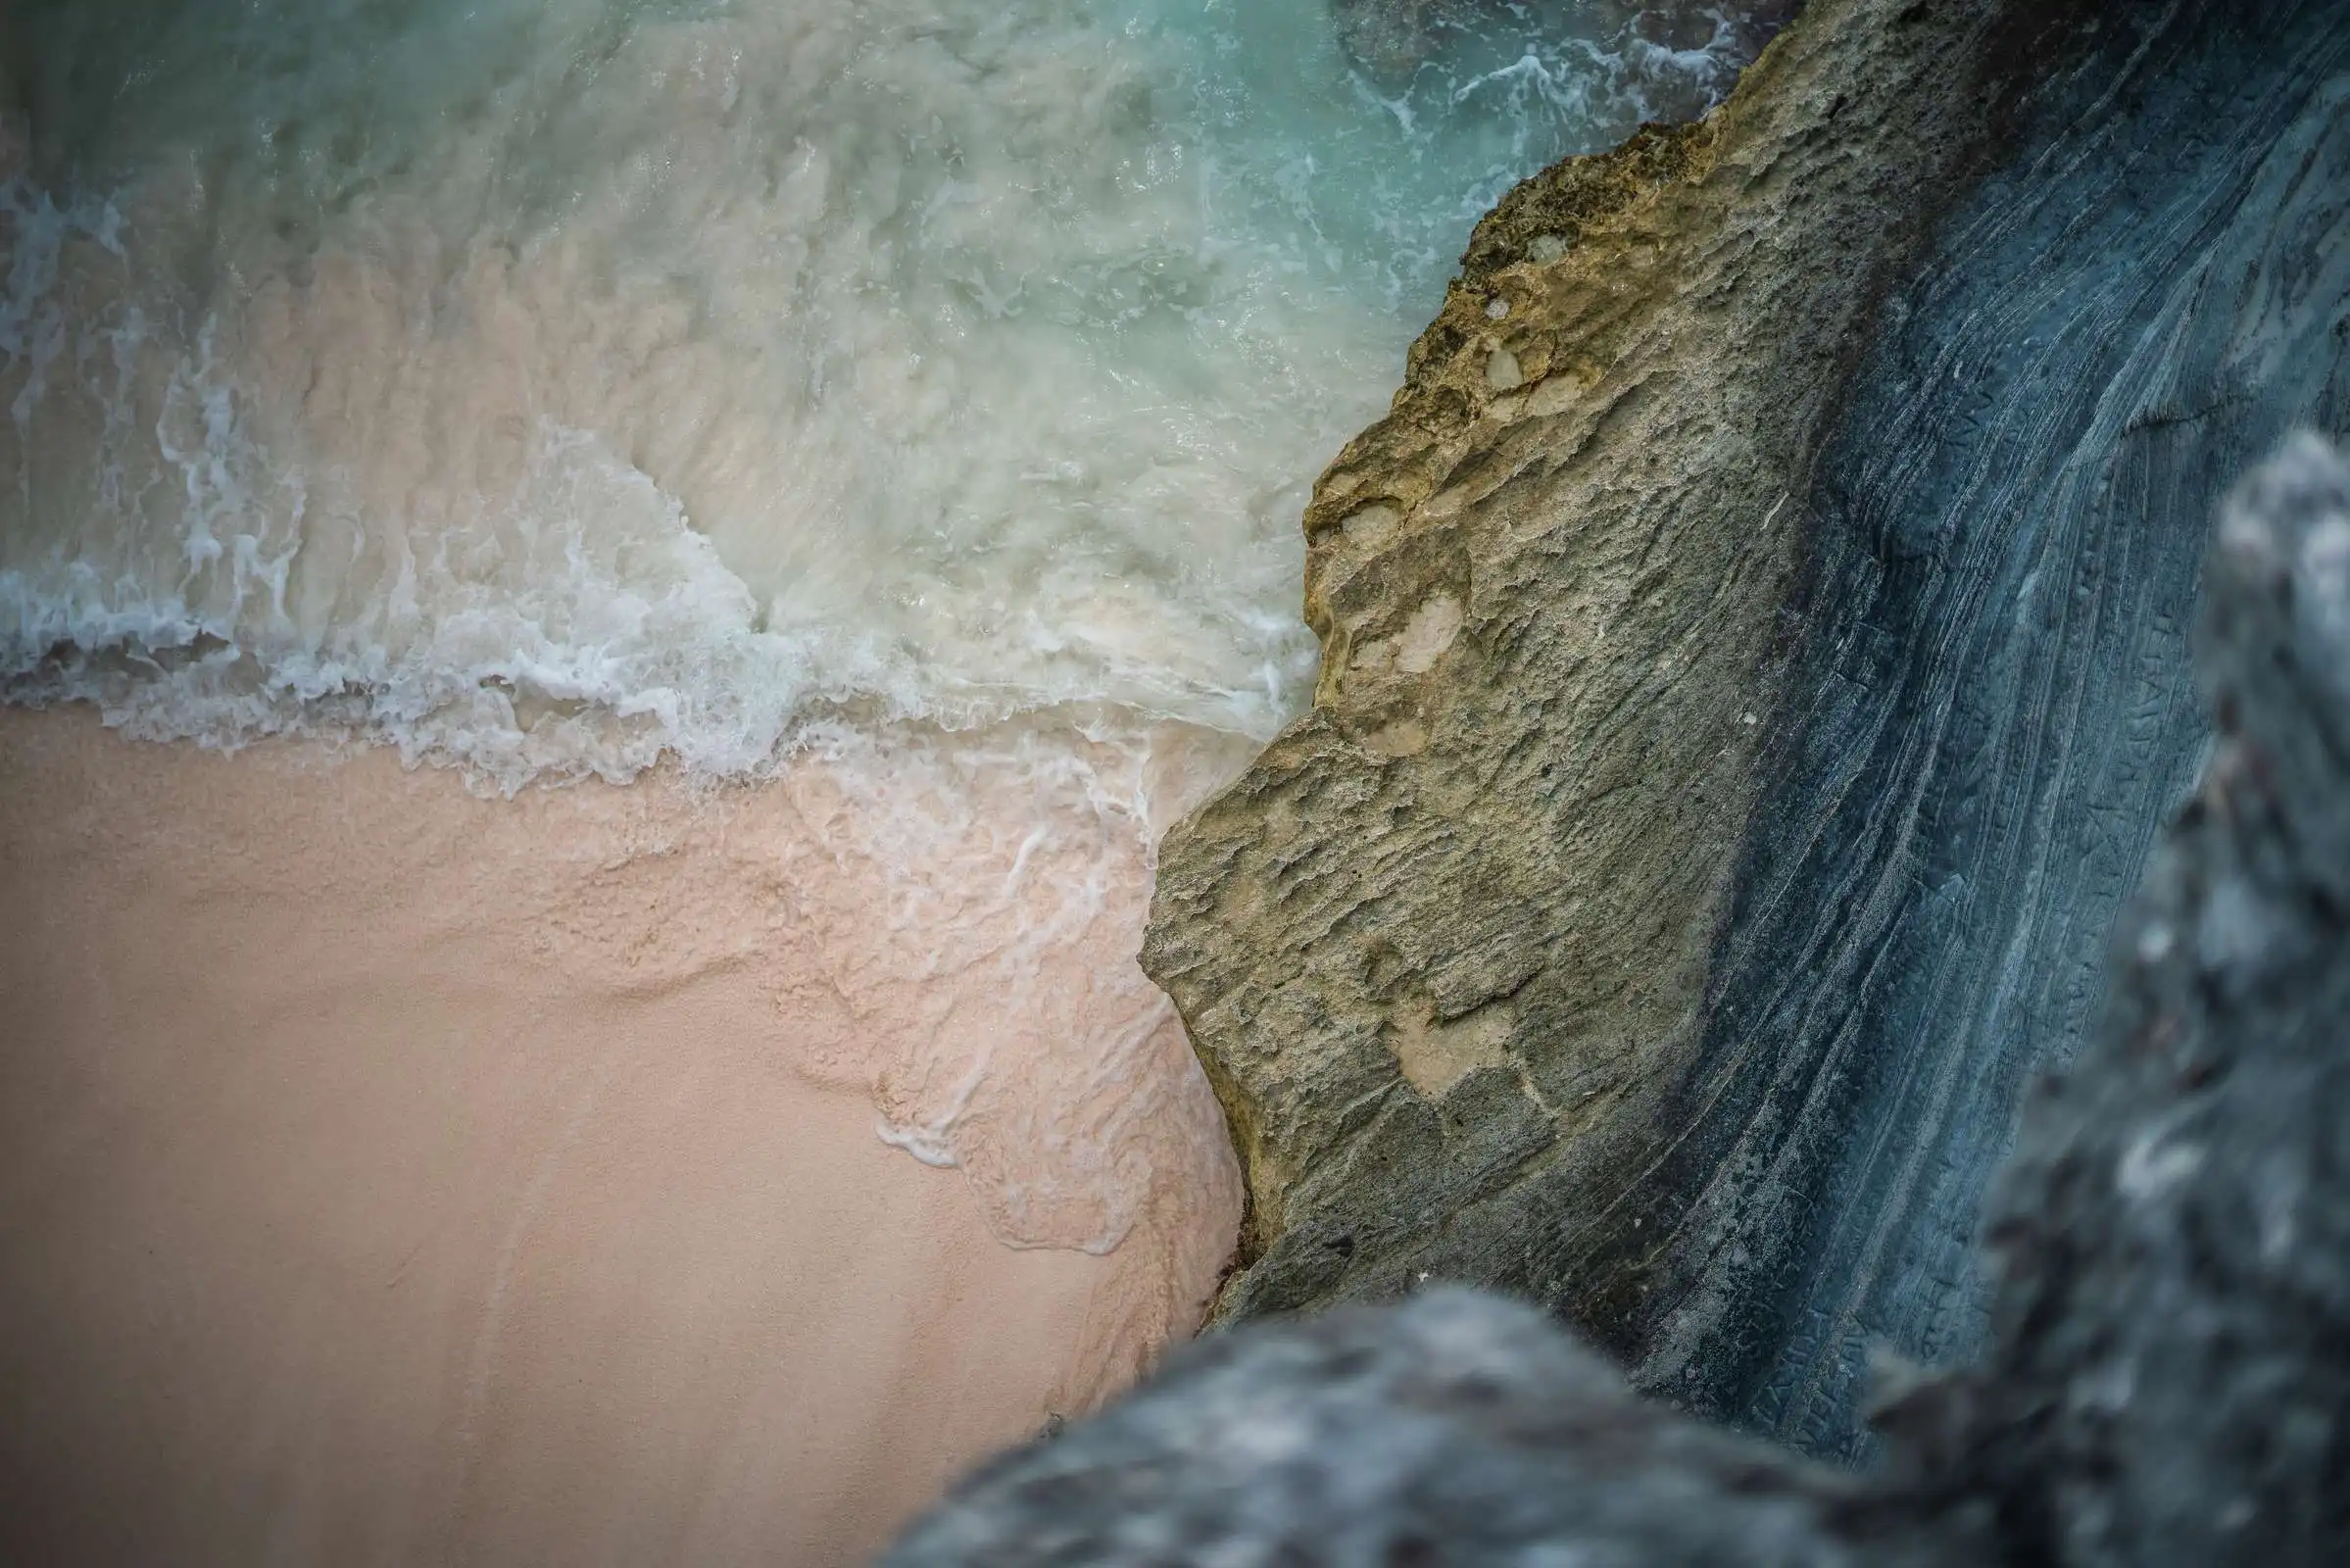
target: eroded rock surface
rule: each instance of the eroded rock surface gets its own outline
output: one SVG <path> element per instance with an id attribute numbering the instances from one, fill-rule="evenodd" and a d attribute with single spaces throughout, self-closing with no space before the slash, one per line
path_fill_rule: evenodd
<path id="1" fill-rule="evenodd" d="M 1871 1481 L 1824 1471 L 1635 1399 L 1599 1360 L 1523 1308 L 1444 1289 L 1399 1307 L 1345 1309 L 1308 1324 L 1248 1327 L 1199 1346 L 1155 1385 L 1107 1415 L 983 1471 L 906 1538 L 888 1560 L 902 1568 L 1008 1563 L 1768 1565 L 2329 1565 L 2350 1559 L 2350 468 L 2309 437 L 2241 493 L 2213 557 L 2203 671 L 2220 744 L 2123 928 L 2114 1004 L 2075 1075 L 2041 1092 L 1997 1205 L 1998 1332 L 1981 1370 L 1925 1384 L 1891 1402 L 1885 1418 L 1895 1463 Z"/>
<path id="2" fill-rule="evenodd" d="M 1393 412 L 1332 465 L 1309 507 L 1306 612 L 1324 647 L 1315 710 L 1165 845 L 1146 965 L 1177 1000 L 1232 1121 L 1252 1202 L 1225 1319 L 1402 1295 L 1427 1277 L 1501 1286 L 1580 1325 L 1651 1391 L 1836 1455 L 1866 1446 L 1854 1413 L 1870 1345 L 1948 1363 L 1981 1346 L 1985 1304 L 1967 1249 L 2030 1075 L 2071 1056 L 2098 994 L 2114 913 L 2204 744 L 2182 660 L 2207 516 L 2227 474 L 2297 421 L 2343 430 L 2350 318 L 2350 7 L 2335 0 L 2109 5 L 1814 0 L 1709 121 L 1538 175 L 1479 225 L 1443 314 L 1415 347 Z"/>

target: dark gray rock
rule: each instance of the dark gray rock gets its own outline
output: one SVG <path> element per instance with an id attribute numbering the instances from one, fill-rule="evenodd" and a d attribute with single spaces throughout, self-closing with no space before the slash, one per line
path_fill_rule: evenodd
<path id="1" fill-rule="evenodd" d="M 1293 1328 L 1237 1331 L 1195 1348 L 1162 1383 L 1106 1416 L 981 1473 L 885 1559 L 900 1568 L 962 1565 L 1366 1565 L 1508 1564 L 1616 1568 L 1717 1564 L 1816 1568 L 1912 1558 L 1918 1543 L 1883 1528 L 1853 1481 L 1704 1428 L 1634 1397 L 1614 1370 L 1530 1308 L 1465 1291 L 1443 1288 L 1395 1309 L 1349 1308 Z"/>
<path id="2" fill-rule="evenodd" d="M 2239 493 L 2212 560 L 2201 666 L 2220 744 L 2123 926 L 2114 1002 L 2071 1081 L 2042 1089 L 1997 1204 L 1997 1345 L 1980 1371 L 1922 1383 L 1886 1405 L 1894 1464 L 1871 1481 L 1816 1469 L 1635 1399 L 1605 1365 L 1523 1308 L 1445 1289 L 1392 1309 L 1345 1309 L 1313 1323 L 1238 1329 L 1199 1348 L 1124 1406 L 976 1475 L 886 1559 L 901 1568 L 1001 1563 L 1217 1564 L 1835 1565 L 2331 1565 L 2350 1560 L 2350 468 L 2307 437 Z"/>
<path id="3" fill-rule="evenodd" d="M 2350 1562 L 2350 469 L 2307 436 L 2240 492 L 2222 524 L 2211 560 L 2201 672 L 2221 736 L 2200 787 L 2156 858 L 2120 937 L 2114 994 L 2095 1055 L 2038 1097 L 1997 1196 L 1989 1235 L 2000 1277 L 1995 1348 L 1982 1372 L 1951 1390 L 1977 1447 L 1962 1484 L 2001 1498 L 2012 1528 L 2011 1559 L 2094 1567 Z"/>
<path id="4" fill-rule="evenodd" d="M 2010 1147 L 2023 1085 L 2074 1056 L 2099 1001 L 2115 918 L 2156 834 L 2190 785 L 2206 739 L 2186 651 L 2208 524 L 2228 485 L 2298 423 L 2350 433 L 2350 5 L 2191 0 L 2176 6 L 2113 6 L 2093 49 L 2039 87 L 2013 155 L 1947 217 L 1915 280 L 1900 291 L 1810 483 L 1806 576 L 1788 610 L 1800 637 L 1710 974 L 1699 1045 L 1659 1114 L 1659 1156 L 1633 1194 L 1656 1259 L 1642 1269 L 1641 1384 L 1811 1450 L 1856 1457 L 1865 1445 L 1853 1417 L 1872 1343 L 1929 1364 L 1970 1360 L 1983 1344 L 1987 1290 L 1971 1262 L 1986 1183 Z"/>

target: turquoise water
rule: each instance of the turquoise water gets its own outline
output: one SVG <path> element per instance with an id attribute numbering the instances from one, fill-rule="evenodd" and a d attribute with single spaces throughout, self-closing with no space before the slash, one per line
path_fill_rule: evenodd
<path id="1" fill-rule="evenodd" d="M 1310 689 L 1313 649 L 1297 613 L 1304 487 L 1346 437 L 1378 414 L 1476 216 L 1516 177 L 1723 90 L 1749 38 L 1722 21 L 1708 47 L 1672 53 L 1591 6 L 1489 4 L 1406 83 L 1373 81 L 1339 49 L 1323 0 L 767 0 L 763 4 L 573 0 L 202 0 L 107 8 L 34 0 L 7 24 L 0 195 L 0 678 L 18 701 L 88 696 L 134 732 L 228 744 L 285 729 L 365 734 L 510 789 L 534 778 L 627 777 L 666 754 L 714 774 L 765 767 L 816 723 L 978 725 L 1047 710 L 1267 737 Z"/>

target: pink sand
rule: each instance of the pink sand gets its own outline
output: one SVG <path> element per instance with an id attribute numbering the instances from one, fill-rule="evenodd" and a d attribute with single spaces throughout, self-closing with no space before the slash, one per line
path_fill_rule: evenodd
<path id="1" fill-rule="evenodd" d="M 1004 1245 L 1004 1182 L 921 1164 L 876 1139 L 874 1102 L 909 1059 L 904 1026 L 808 955 L 809 923 L 757 893 L 810 834 L 809 794 L 771 786 L 710 800 L 659 780 L 475 800 L 453 774 L 288 745 L 222 757 L 119 740 L 84 712 L 0 714 L 0 1557 L 80 1563 L 858 1561 L 968 1463 L 1108 1396 L 1195 1325 L 1238 1218 L 1229 1166 L 1165 1157 L 1125 1204 L 1124 1241 L 1106 1254 Z M 1197 1095 L 1176 1085 L 1170 1148 L 1199 1161 Z"/>

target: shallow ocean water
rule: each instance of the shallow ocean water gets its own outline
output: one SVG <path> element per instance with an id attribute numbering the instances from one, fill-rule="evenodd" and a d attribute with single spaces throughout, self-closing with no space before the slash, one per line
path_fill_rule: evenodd
<path id="1" fill-rule="evenodd" d="M 970 723 L 1064 704 L 1103 705 L 1263 738 L 1295 708 L 1312 659 L 1296 608 L 1302 490 L 1321 462 L 1378 409 L 1474 218 L 1515 177 L 1620 134 L 1665 98 L 1727 79 L 1728 58 L 1581 35 L 1579 8 L 1509 9 L 1397 93 L 1349 68 L 1319 0 L 862 0 L 753 4 L 528 0 L 391 6 L 348 0 L 192 1 L 133 9 L 33 4 L 17 29 L 0 304 L 0 670 L 24 691 L 96 696 L 141 732 L 228 740 L 295 723 L 351 724 L 511 788 L 540 773 L 628 776 L 664 751 L 715 772 L 759 766 L 820 711 Z"/>
<path id="2" fill-rule="evenodd" d="M 1054 1210 L 1053 1186 L 1148 1183 L 1118 1152 L 1154 1104 L 1128 1059 L 1173 1025 L 1133 964 L 1088 980 L 1054 954 L 1134 951 L 1156 834 L 1296 712 L 1312 686 L 1314 647 L 1297 614 L 1301 506 L 1314 472 L 1386 400 L 1476 218 L 1517 177 L 1725 91 L 1753 38 L 1720 15 L 1670 50 L 1601 5 L 1489 1 L 1408 78 L 1366 76 L 1336 44 L 1327 0 L 156 0 L 135 6 L 27 0 L 0 24 L 0 692 L 18 703 L 87 699 L 132 735 L 231 747 L 280 732 L 387 743 L 493 792 L 590 777 L 620 783 L 661 760 L 714 780 L 827 768 L 844 803 L 837 875 L 874 882 L 896 957 L 860 968 L 868 982 L 985 989 L 992 1018 L 1073 1019 L 1051 1101 L 992 1116 L 1041 1153 L 1021 1170 L 985 1156 L 1000 1215 Z M 1000 1020 L 880 1088 L 885 1135 L 925 1158 L 972 1169 Z M 1112 1245 L 1119 1223 L 1034 1224 L 1000 1218 L 1010 1240 Z M 1213 1145 L 1213 1109 L 1178 1040 L 1168 1060 Z"/>

